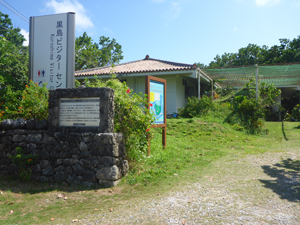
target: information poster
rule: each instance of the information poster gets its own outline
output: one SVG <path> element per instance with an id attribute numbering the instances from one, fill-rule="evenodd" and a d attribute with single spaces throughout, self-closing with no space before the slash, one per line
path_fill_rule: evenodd
<path id="1" fill-rule="evenodd" d="M 59 121 L 59 125 L 62 126 L 71 126 L 82 127 L 99 126 L 100 121 L 100 117 L 99 98 L 75 98 L 77 99 L 71 98 L 61 98 L 60 100 Z"/>
<path id="2" fill-rule="evenodd" d="M 165 123 L 164 118 L 164 83 L 163 83 L 156 81 L 150 80 L 150 111 L 154 114 L 155 118 L 155 124 L 163 124 Z"/>

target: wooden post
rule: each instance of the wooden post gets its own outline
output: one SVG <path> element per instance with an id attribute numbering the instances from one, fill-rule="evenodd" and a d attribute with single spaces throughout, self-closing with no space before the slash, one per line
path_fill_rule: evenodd
<path id="1" fill-rule="evenodd" d="M 162 141 L 163 149 L 167 148 L 166 147 L 166 127 L 163 127 L 162 130 Z"/>
<path id="2" fill-rule="evenodd" d="M 212 82 L 212 86 L 211 90 L 212 94 L 211 92 L 212 100 L 214 96 L 213 95 L 213 88 L 214 84 L 213 83 L 213 79 Z"/>

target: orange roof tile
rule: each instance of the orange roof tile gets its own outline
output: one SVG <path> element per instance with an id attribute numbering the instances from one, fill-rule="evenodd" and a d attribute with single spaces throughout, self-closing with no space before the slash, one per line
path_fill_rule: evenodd
<path id="1" fill-rule="evenodd" d="M 78 77 L 84 76 L 103 75 L 107 75 L 111 73 L 112 72 L 116 74 L 142 73 L 147 72 L 171 71 L 190 70 L 194 70 L 197 68 L 196 65 L 179 63 L 161 60 L 151 58 L 147 55 L 145 59 L 118 64 L 113 67 L 109 66 L 101 67 L 90 69 L 83 70 L 79 71 L 75 71 L 75 76 Z"/>

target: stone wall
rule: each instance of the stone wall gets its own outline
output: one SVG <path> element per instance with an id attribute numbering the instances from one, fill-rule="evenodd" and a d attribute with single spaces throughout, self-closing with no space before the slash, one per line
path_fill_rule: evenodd
<path id="1" fill-rule="evenodd" d="M 16 121 L 10 120 L 1 122 L 2 129 L 7 128 L 0 132 L 0 173 L 3 175 L 11 175 L 18 172 L 18 168 L 13 164 L 9 156 L 16 153 L 15 148 L 22 147 L 24 154 L 37 154 L 37 158 L 30 167 L 32 170 L 32 179 L 37 181 L 73 184 L 81 184 L 90 185 L 94 183 L 99 183 L 108 186 L 115 186 L 123 175 L 125 175 L 128 169 L 128 163 L 125 159 L 125 149 L 123 141 L 123 135 L 115 133 L 75 133 L 51 132 L 47 130 L 35 130 L 35 126 L 30 130 L 26 129 L 27 121 L 23 120 Z M 28 124 L 36 124 L 39 128 L 43 123 L 45 129 L 47 122 L 43 121 L 35 122 L 31 120 Z M 21 126 L 16 126 L 12 127 L 13 124 L 21 124 L 24 129 L 17 129 Z"/>
<path id="2" fill-rule="evenodd" d="M 75 88 L 65 89 L 49 90 L 49 115 L 48 119 L 49 125 L 49 131 L 68 132 L 83 132 L 106 133 L 112 133 L 114 129 L 114 93 L 113 89 L 109 88 L 92 88 Z M 59 98 L 86 98 L 88 97 L 99 97 L 99 110 L 100 124 L 97 124 L 93 127 L 65 127 L 59 126 Z"/>
<path id="3" fill-rule="evenodd" d="M 107 186 L 115 186 L 126 173 L 128 170 L 128 163 L 125 159 L 125 147 L 122 134 L 112 133 L 114 129 L 114 93 L 112 89 L 108 88 L 80 88 L 76 89 L 61 89 L 49 91 L 49 114 L 48 121 L 44 120 L 40 121 L 19 119 L 15 120 L 5 120 L 0 123 L 0 175 L 12 175 L 18 173 L 18 168 L 14 165 L 9 157 L 11 154 L 16 155 L 16 147 L 21 147 L 24 154 L 32 154 L 37 155 L 30 166 L 32 172 L 31 179 L 36 181 L 72 184 L 81 184 L 85 185 L 100 184 Z M 59 126 L 59 98 L 84 98 L 86 97 L 99 97 L 99 112 L 100 124 L 96 124 L 92 127 L 63 127 Z"/>

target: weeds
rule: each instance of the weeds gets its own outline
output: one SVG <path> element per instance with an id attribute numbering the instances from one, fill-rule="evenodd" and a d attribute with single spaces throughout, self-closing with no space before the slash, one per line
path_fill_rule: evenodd
<path id="1" fill-rule="evenodd" d="M 17 147 L 16 150 L 17 154 L 15 155 L 10 155 L 10 157 L 15 165 L 18 166 L 19 170 L 19 175 L 23 182 L 28 182 L 30 179 L 32 171 L 29 167 L 32 163 L 38 156 L 37 155 L 29 154 L 25 155 L 23 154 L 23 150 L 21 147 Z"/>
<path id="2" fill-rule="evenodd" d="M 50 218 L 55 218 L 54 224 L 69 224 L 71 220 L 77 218 L 81 219 L 88 215 L 110 213 L 108 208 L 116 208 L 124 203 L 151 198 L 157 193 L 163 193 L 188 183 L 197 181 L 199 177 L 206 176 L 205 171 L 211 166 L 211 162 L 224 158 L 235 163 L 235 159 L 251 154 L 259 154 L 266 151 L 272 152 L 292 148 L 299 148 L 300 122 L 285 122 L 285 132 L 290 141 L 285 141 L 283 137 L 281 123 L 267 122 L 266 127 L 272 131 L 267 135 L 247 135 L 246 133 L 234 130 L 229 124 L 223 124 L 220 119 L 211 116 L 207 116 L 200 119 L 173 119 L 167 120 L 167 148 L 162 150 L 160 129 L 154 129 L 154 138 L 151 143 L 151 157 L 144 156 L 130 163 L 130 172 L 117 187 L 110 189 L 89 188 L 78 186 L 64 186 L 60 184 L 22 183 L 16 180 L 6 180 L 0 177 L 0 213 L 0 224 L 51 224 Z M 68 198 L 64 200 L 56 198 L 60 193 L 64 193 Z"/>

